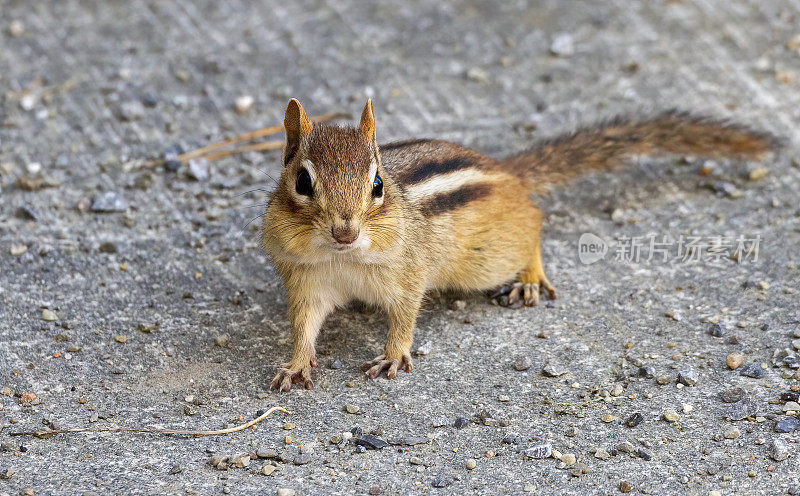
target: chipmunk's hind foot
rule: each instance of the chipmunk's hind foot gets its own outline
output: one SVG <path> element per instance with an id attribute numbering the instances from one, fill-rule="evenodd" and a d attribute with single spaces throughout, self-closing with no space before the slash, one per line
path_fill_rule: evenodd
<path id="1" fill-rule="evenodd" d="M 529 307 L 538 305 L 540 298 L 540 294 L 546 296 L 553 301 L 556 297 L 556 293 L 555 289 L 546 278 L 543 272 L 531 271 L 525 271 L 522 275 L 520 281 L 505 285 L 492 295 L 492 298 L 498 305 L 510 308 L 519 308 L 523 306 Z"/>
<path id="2" fill-rule="evenodd" d="M 404 354 L 398 358 L 393 358 L 389 357 L 384 353 L 374 359 L 363 364 L 362 369 L 368 375 L 370 379 L 376 379 L 385 369 L 388 379 L 393 379 L 399 370 L 403 370 L 407 373 L 412 372 L 412 363 L 410 355 Z"/>
<path id="3" fill-rule="evenodd" d="M 271 383 L 271 387 L 282 392 L 286 392 L 290 391 L 293 384 L 302 383 L 305 389 L 313 389 L 313 382 L 311 378 L 311 368 L 318 365 L 315 357 L 298 366 L 296 366 L 291 363 L 283 364 L 279 369 L 277 374 Z"/>

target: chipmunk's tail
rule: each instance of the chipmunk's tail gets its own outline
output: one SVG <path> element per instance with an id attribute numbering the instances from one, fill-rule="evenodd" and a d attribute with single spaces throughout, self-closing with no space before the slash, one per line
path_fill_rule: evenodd
<path id="1" fill-rule="evenodd" d="M 667 153 L 722 158 L 761 159 L 765 154 L 777 147 L 778 141 L 767 133 L 759 132 L 726 121 L 694 116 L 688 113 L 671 110 L 645 120 L 636 120 L 618 117 L 610 121 L 541 143 L 521 153 L 510 156 L 500 161 L 501 167 L 533 181 L 536 191 L 543 190 L 552 185 L 560 184 L 588 172 L 612 169 L 623 164 L 623 159 L 640 154 L 654 155 Z"/>

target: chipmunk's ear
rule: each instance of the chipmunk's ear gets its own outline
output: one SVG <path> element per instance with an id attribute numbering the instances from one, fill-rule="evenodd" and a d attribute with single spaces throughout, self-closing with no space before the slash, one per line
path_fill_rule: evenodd
<path id="1" fill-rule="evenodd" d="M 371 99 L 368 99 L 363 110 L 359 128 L 362 133 L 371 141 L 375 141 L 375 123 L 372 103 Z"/>
<path id="2" fill-rule="evenodd" d="M 311 133 L 313 126 L 311 122 L 308 118 L 301 104 L 296 99 L 292 98 L 289 102 L 286 109 L 284 121 L 287 141 L 284 153 L 283 161 L 284 165 L 288 164 L 297 152 L 303 139 L 307 138 Z"/>

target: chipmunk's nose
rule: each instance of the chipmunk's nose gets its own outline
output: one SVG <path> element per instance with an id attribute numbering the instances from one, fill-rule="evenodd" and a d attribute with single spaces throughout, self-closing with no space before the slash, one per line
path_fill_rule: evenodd
<path id="1" fill-rule="evenodd" d="M 349 220 L 339 223 L 334 223 L 331 228 L 331 234 L 335 241 L 341 244 L 351 244 L 359 237 L 359 229 Z"/>

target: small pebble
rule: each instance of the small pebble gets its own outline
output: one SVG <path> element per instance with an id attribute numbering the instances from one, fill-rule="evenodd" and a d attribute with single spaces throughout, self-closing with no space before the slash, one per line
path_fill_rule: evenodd
<path id="1" fill-rule="evenodd" d="M 525 371 L 529 369 L 532 365 L 531 359 L 527 356 L 521 355 L 516 358 L 513 366 L 515 370 L 520 371 Z"/>
<path id="2" fill-rule="evenodd" d="M 102 253 L 109 253 L 109 254 L 118 252 L 118 248 L 116 244 L 112 242 L 108 241 L 103 243 L 98 247 L 98 251 Z"/>
<path id="3" fill-rule="evenodd" d="M 22 36 L 25 32 L 25 26 L 21 20 L 17 19 L 13 19 L 10 23 L 7 31 L 10 36 L 16 38 Z"/>
<path id="4" fill-rule="evenodd" d="M 128 337 L 125 335 L 116 335 L 114 338 L 114 339 L 117 343 L 124 344 L 127 342 Z"/>
<path id="5" fill-rule="evenodd" d="M 374 496 L 379 495 L 382 493 L 382 488 L 378 485 L 374 485 L 369 488 L 369 494 Z"/>
<path id="6" fill-rule="evenodd" d="M 720 396 L 723 402 L 728 403 L 735 403 L 742 400 L 745 396 L 746 392 L 743 388 L 739 387 L 736 387 L 725 390 Z"/>
<path id="7" fill-rule="evenodd" d="M 566 369 L 558 365 L 554 364 L 548 362 L 542 369 L 542 375 L 549 377 L 557 377 L 563 375 L 567 373 Z"/>
<path id="8" fill-rule="evenodd" d="M 344 408 L 347 413 L 352 414 L 358 414 L 360 410 L 360 407 L 355 405 L 350 404 L 346 404 Z"/>
<path id="9" fill-rule="evenodd" d="M 644 419 L 643 415 L 642 414 L 637 412 L 633 414 L 624 421 L 625 425 L 629 427 L 635 427 L 641 423 Z"/>
<path id="10" fill-rule="evenodd" d="M 775 461 L 781 461 L 786 460 L 789 456 L 790 452 L 790 448 L 788 444 L 785 440 L 780 438 L 776 438 L 771 441 L 768 447 L 768 456 Z"/>
<path id="11" fill-rule="evenodd" d="M 740 437 L 740 433 L 739 429 L 735 427 L 731 427 L 731 428 L 725 430 L 723 434 L 724 438 L 729 439 L 736 439 Z"/>
<path id="12" fill-rule="evenodd" d="M 726 364 L 729 369 L 734 370 L 740 367 L 744 361 L 744 356 L 739 353 L 732 353 L 727 355 L 726 360 Z"/>
<path id="13" fill-rule="evenodd" d="M 465 464 L 465 466 L 467 470 L 471 470 L 475 469 L 477 465 L 477 461 L 474 459 L 468 459 Z"/>
<path id="14" fill-rule="evenodd" d="M 237 114 L 243 114 L 250 110 L 254 103 L 254 98 L 250 95 L 243 95 L 235 99 L 234 105 L 234 109 Z"/>
<path id="15" fill-rule="evenodd" d="M 569 57 L 574 55 L 575 51 L 573 37 L 568 33 L 560 33 L 555 36 L 552 41 L 549 48 L 550 52 L 554 55 L 562 57 Z"/>
<path id="16" fill-rule="evenodd" d="M 469 421 L 467 418 L 463 417 L 458 417 L 454 422 L 454 427 L 460 429 L 465 427 L 468 425 Z"/>
<path id="17" fill-rule="evenodd" d="M 121 104 L 120 109 L 119 116 L 121 120 L 130 122 L 141 119 L 145 113 L 145 107 L 139 100 L 135 100 L 133 101 L 125 102 Z"/>
<path id="18" fill-rule="evenodd" d="M 31 206 L 25 206 L 19 207 L 16 211 L 15 216 L 20 219 L 32 221 L 37 221 L 40 216 L 39 212 Z"/>
<path id="19" fill-rule="evenodd" d="M 368 449 L 375 450 L 379 450 L 390 445 L 384 440 L 373 435 L 367 434 L 363 434 L 355 438 L 354 441 L 357 446 L 362 446 Z"/>
<path id="20" fill-rule="evenodd" d="M 788 418 L 778 421 L 774 427 L 774 431 L 780 433 L 791 433 L 795 431 L 800 430 L 800 419 L 793 417 L 788 417 Z"/>
<path id="21" fill-rule="evenodd" d="M 427 341 L 415 350 L 414 353 L 415 356 L 424 356 L 430 354 L 432 350 L 432 345 L 433 345 L 432 341 Z"/>
<path id="22" fill-rule="evenodd" d="M 624 493 L 628 493 L 630 492 L 632 488 L 630 484 L 625 481 L 621 481 L 619 484 L 619 488 L 620 492 Z"/>
<path id="23" fill-rule="evenodd" d="M 625 453 L 632 453 L 635 449 L 632 443 L 626 441 L 616 445 L 615 448 L 617 451 Z"/>
<path id="24" fill-rule="evenodd" d="M 330 368 L 334 370 L 338 370 L 344 367 L 344 363 L 339 359 L 337 358 L 330 364 Z"/>
<path id="25" fill-rule="evenodd" d="M 611 456 L 605 449 L 601 448 L 600 448 L 596 450 L 594 454 L 595 458 L 597 458 L 601 460 L 607 460 L 611 458 Z"/>
<path id="26" fill-rule="evenodd" d="M 41 315 L 41 319 L 44 321 L 49 321 L 47 322 L 59 320 L 56 314 L 51 310 L 47 309 L 43 309 Z"/>
<path id="27" fill-rule="evenodd" d="M 536 459 L 542 459 L 550 457 L 552 453 L 552 443 L 543 443 L 527 449 L 524 452 L 525 456 Z"/>
<path id="28" fill-rule="evenodd" d="M 677 380 L 678 380 L 678 383 L 688 386 L 696 386 L 699 380 L 698 373 L 692 370 L 684 371 L 679 372 Z"/>
<path id="29" fill-rule="evenodd" d="M 587 465 L 581 462 L 579 462 L 574 465 L 574 467 L 570 472 L 572 476 L 578 477 L 584 474 L 589 473 L 590 469 Z"/>
<path id="30" fill-rule="evenodd" d="M 757 363 L 752 363 L 740 371 L 740 375 L 752 378 L 757 378 L 755 379 L 762 378 L 765 374 L 765 370 Z"/>
<path id="31" fill-rule="evenodd" d="M 449 423 L 448 418 L 445 416 L 438 416 L 433 419 L 431 423 L 431 427 L 437 428 L 438 427 L 444 427 L 448 425 Z"/>
<path id="32" fill-rule="evenodd" d="M 460 311 L 465 309 L 466 307 L 466 301 L 458 299 L 453 301 L 452 301 L 450 305 L 450 309 L 453 310 Z"/>
<path id="33" fill-rule="evenodd" d="M 763 178 L 769 174 L 770 170 L 765 167 L 759 167 L 752 169 L 749 173 L 749 181 L 757 181 Z"/>
<path id="34" fill-rule="evenodd" d="M 572 453 L 565 453 L 560 457 L 560 461 L 564 463 L 566 468 L 574 465 L 577 461 L 576 455 Z"/>
<path id="35" fill-rule="evenodd" d="M 485 82 L 488 78 L 489 75 L 487 71 L 479 67 L 471 67 L 466 71 L 465 75 L 467 79 L 480 83 Z"/>
<path id="36" fill-rule="evenodd" d="M 189 178 L 198 181 L 204 181 L 208 179 L 210 175 L 210 165 L 208 159 L 203 158 L 189 160 L 186 173 Z"/>
<path id="37" fill-rule="evenodd" d="M 124 212 L 128 207 L 127 202 L 115 192 L 106 192 L 97 196 L 92 200 L 91 207 L 92 212 L 103 213 Z"/>
<path id="38" fill-rule="evenodd" d="M 292 462 L 295 465 L 305 465 L 311 462 L 313 458 L 311 454 L 305 453 L 301 453 L 296 456 L 295 457 Z"/>
<path id="39" fill-rule="evenodd" d="M 794 401 L 787 401 L 783 406 L 782 410 L 785 412 L 799 412 L 800 410 L 800 404 Z"/>
<path id="40" fill-rule="evenodd" d="M 640 377 L 649 378 L 653 378 L 655 375 L 655 371 L 653 367 L 651 366 L 641 366 L 637 371 L 637 375 Z"/>
<path id="41" fill-rule="evenodd" d="M 180 161 L 175 159 L 169 159 L 164 162 L 164 169 L 168 172 L 176 172 L 182 168 L 184 164 Z"/>
<path id="42" fill-rule="evenodd" d="M 226 348 L 228 347 L 231 341 L 231 337 L 229 333 L 225 333 L 215 337 L 214 340 L 215 345 L 219 347 Z"/>
<path id="43" fill-rule="evenodd" d="M 788 391 L 781 394 L 781 399 L 782 401 L 791 402 L 796 402 L 800 401 L 800 392 L 794 391 Z"/>
<path id="44" fill-rule="evenodd" d="M 188 70 L 180 68 L 182 69 L 177 69 L 174 73 L 175 78 L 179 81 L 182 82 L 188 82 L 192 77 L 191 73 Z"/>
<path id="45" fill-rule="evenodd" d="M 269 463 L 264 463 L 260 471 L 261 474 L 267 476 L 271 476 L 277 469 L 277 467 Z"/>
<path id="46" fill-rule="evenodd" d="M 433 487 L 440 488 L 448 487 L 453 484 L 454 480 L 452 477 L 444 475 L 438 475 L 433 479 L 432 483 Z"/>
<path id="47" fill-rule="evenodd" d="M 270 448 L 266 448 L 268 449 L 258 449 L 257 451 L 257 455 L 259 458 L 266 459 L 270 459 L 278 457 L 278 453 L 276 449 Z"/>
<path id="48" fill-rule="evenodd" d="M 734 421 L 742 420 L 756 414 L 758 410 L 758 406 L 751 398 L 743 398 L 743 399 L 730 405 L 726 410 L 724 416 L 726 419 Z"/>
<path id="49" fill-rule="evenodd" d="M 722 324 L 717 323 L 713 323 L 709 328 L 709 334 L 710 334 L 715 337 L 721 337 L 725 336 L 726 332 L 727 332 L 725 328 Z"/>
<path id="50" fill-rule="evenodd" d="M 276 496 L 295 496 L 295 490 L 288 488 L 279 488 L 276 493 Z"/>
<path id="51" fill-rule="evenodd" d="M 663 411 L 662 417 L 665 421 L 673 423 L 678 421 L 680 417 L 676 411 L 671 409 L 670 409 Z"/>

